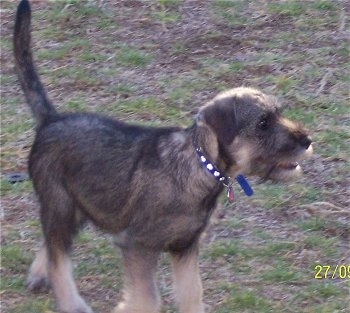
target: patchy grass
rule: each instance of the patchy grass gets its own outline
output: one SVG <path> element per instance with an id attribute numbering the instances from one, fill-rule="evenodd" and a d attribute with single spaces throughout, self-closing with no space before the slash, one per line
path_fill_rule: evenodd
<path id="1" fill-rule="evenodd" d="M 150 63 L 152 60 L 152 56 L 136 48 L 127 46 L 122 46 L 119 51 L 117 55 L 117 61 L 120 65 L 138 67 L 143 67 Z"/>
<path id="2" fill-rule="evenodd" d="M 33 2 L 33 44 L 35 59 L 50 97 L 60 111 L 96 111 L 134 122 L 153 125 L 190 124 L 197 108 L 221 90 L 239 85 L 254 86 L 276 95 L 282 101 L 287 116 L 303 123 L 311 130 L 315 151 L 313 158 L 302 163 L 306 173 L 298 182 L 285 184 L 259 183 L 253 178 L 249 178 L 255 190 L 254 197 L 248 199 L 236 188 L 236 203 L 228 204 L 223 196 L 222 203 L 204 237 L 200 264 L 204 283 L 204 296 L 208 312 L 230 313 L 247 312 L 306 313 L 335 312 L 344 313 L 349 311 L 350 279 L 341 277 L 316 279 L 315 265 L 350 265 L 349 162 L 349 46 L 346 40 L 349 9 L 346 0 L 298 1 L 232 1 L 224 0 L 204 1 L 199 5 L 194 1 L 170 0 L 138 1 L 87 1 L 66 0 L 49 2 Z M 12 60 L 12 29 L 16 2 L 1 1 L 1 191 L 2 202 L 1 277 L 1 307 L 5 313 L 56 312 L 52 294 L 33 295 L 25 289 L 26 273 L 41 238 L 38 208 L 31 182 L 11 184 L 6 181 L 6 174 L 27 171 L 27 157 L 33 137 L 33 122 L 22 95 L 14 72 Z M 108 312 L 121 299 L 122 275 L 120 255 L 114 248 L 110 237 L 89 226 L 77 238 L 73 256 L 78 287 L 96 312 Z M 158 278 L 164 306 L 161 313 L 176 312 L 171 289 L 170 263 L 167 257 L 161 257 Z"/>

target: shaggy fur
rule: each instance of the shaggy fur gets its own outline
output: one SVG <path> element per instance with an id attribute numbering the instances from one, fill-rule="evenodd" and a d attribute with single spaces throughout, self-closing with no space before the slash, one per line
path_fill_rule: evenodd
<path id="1" fill-rule="evenodd" d="M 188 128 L 172 127 L 154 128 L 131 125 L 97 114 L 58 113 L 52 105 L 46 94 L 33 64 L 30 45 L 30 27 L 31 15 L 28 1 L 22 0 L 18 7 L 14 37 L 14 52 L 19 79 L 27 101 L 37 122 L 36 136 L 29 158 L 29 171 L 41 205 L 40 214 L 44 238 L 44 243 L 30 269 L 28 280 L 28 288 L 35 291 L 52 286 L 60 312 L 69 313 L 92 313 L 91 309 L 80 296 L 72 276 L 72 266 L 69 254 L 74 236 L 83 222 L 89 220 L 108 232 L 114 234 L 123 256 L 125 272 L 124 301 L 113 310 L 119 313 L 154 313 L 160 310 L 160 298 L 155 279 L 156 266 L 159 254 L 164 251 L 171 253 L 177 302 L 182 313 L 204 313 L 201 282 L 198 266 L 198 241 L 214 209 L 218 196 L 224 187 L 203 168 L 197 157 L 195 146 L 199 146 L 205 154 L 228 176 L 234 176 L 240 173 L 253 174 L 276 179 L 285 179 L 296 175 L 301 170 L 295 162 L 303 158 L 312 151 L 311 141 L 301 126 L 282 117 L 279 106 L 274 98 L 254 89 L 238 88 L 220 94 L 201 108 L 193 125 Z"/>

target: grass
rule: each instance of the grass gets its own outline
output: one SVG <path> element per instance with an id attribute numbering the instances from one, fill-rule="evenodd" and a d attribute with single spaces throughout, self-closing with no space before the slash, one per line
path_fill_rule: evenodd
<path id="1" fill-rule="evenodd" d="M 3 266 L 11 271 L 15 271 L 16 270 L 21 271 L 26 270 L 28 262 L 30 261 L 30 259 L 26 252 L 22 250 L 19 246 L 15 246 L 5 245 L 6 246 L 2 246 L 1 250 L 2 260 L 2 266 Z"/>
<path id="2" fill-rule="evenodd" d="M 249 22 L 249 19 L 247 15 L 243 15 L 238 13 L 248 7 L 249 5 L 246 1 L 242 0 L 235 1 L 223 0 L 216 0 L 214 1 L 213 2 L 213 6 L 218 16 L 219 16 L 225 21 L 234 27 L 239 27 L 245 25 Z"/>
<path id="3" fill-rule="evenodd" d="M 287 15 L 288 16 L 295 17 L 299 17 L 305 8 L 305 3 L 304 5 L 302 1 L 297 0 L 295 1 L 290 1 L 278 3 L 272 3 L 268 4 L 268 11 L 273 14 Z"/>
<path id="4" fill-rule="evenodd" d="M 13 184 L 8 182 L 4 177 L 1 181 L 1 187 L 0 185 L 1 194 L 4 195 L 17 195 L 21 193 L 30 192 L 34 189 L 33 188 L 31 181 L 26 181 L 21 183 L 17 183 Z"/>
<path id="5" fill-rule="evenodd" d="M 126 46 L 122 46 L 118 52 L 117 61 L 120 65 L 138 67 L 143 67 L 150 63 L 152 60 L 152 56 L 149 54 L 134 47 Z"/>
<path id="6" fill-rule="evenodd" d="M 148 125 L 190 125 L 198 107 L 221 90 L 241 85 L 254 86 L 277 96 L 285 107 L 285 113 L 289 118 L 300 121 L 310 129 L 314 142 L 315 153 L 311 160 L 303 162 L 305 176 L 294 183 L 278 184 L 268 183 L 258 184 L 255 178 L 249 178 L 255 192 L 254 198 L 247 198 L 236 189 L 236 203 L 230 204 L 222 197 L 222 205 L 203 239 L 200 263 L 208 312 L 228 313 L 293 312 L 308 313 L 349 312 L 349 279 L 315 279 L 315 265 L 349 265 L 350 256 L 348 246 L 350 236 L 349 201 L 349 144 L 348 65 L 349 47 L 345 40 L 347 21 L 345 12 L 346 0 L 296 1 L 238 1 L 218 0 L 203 2 L 200 8 L 190 1 L 175 0 L 139 1 L 115 5 L 110 1 L 86 1 L 66 0 L 45 3 L 33 2 L 33 48 L 39 70 L 50 97 L 60 111 L 94 111 Z M 1 283 L 2 311 L 6 313 L 35 312 L 56 312 L 52 294 L 33 295 L 25 289 L 26 273 L 41 239 L 38 206 L 31 182 L 11 184 L 6 181 L 6 173 L 27 171 L 27 157 L 33 138 L 33 122 L 20 90 L 12 65 L 12 30 L 15 1 L 1 1 L 1 18 L 4 23 L 1 29 L 1 194 L 2 200 Z M 77 283 L 84 296 L 96 312 L 109 312 L 121 297 L 122 279 L 121 258 L 110 237 L 89 226 L 77 238 L 73 256 Z M 176 312 L 171 289 L 171 266 L 167 257 L 161 257 L 158 277 L 164 305 L 162 313 Z"/>
<path id="7" fill-rule="evenodd" d="M 245 292 L 239 292 L 234 294 L 225 304 L 225 308 L 220 308 L 217 312 L 221 313 L 242 312 L 242 311 L 247 312 L 271 312 L 271 305 L 264 299 L 255 295 L 255 293 L 251 291 Z"/>
<path id="8" fill-rule="evenodd" d="M 152 14 L 152 17 L 156 20 L 163 24 L 164 26 L 170 24 L 178 22 L 181 20 L 181 16 L 179 13 L 179 9 L 182 4 L 183 4 L 183 0 L 159 0 L 155 2 L 158 4 L 158 5 Z"/>

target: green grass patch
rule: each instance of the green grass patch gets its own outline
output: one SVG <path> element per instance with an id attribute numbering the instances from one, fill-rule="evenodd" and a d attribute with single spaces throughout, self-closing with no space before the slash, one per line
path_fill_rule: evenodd
<path id="1" fill-rule="evenodd" d="M 274 184 L 270 183 L 272 184 L 264 184 L 264 186 L 260 185 L 255 186 L 255 192 L 256 196 L 253 200 L 256 204 L 260 204 L 263 200 L 264 204 L 265 209 L 277 209 L 290 200 L 290 194 L 286 192 L 286 187 L 280 184 Z"/>
<path id="2" fill-rule="evenodd" d="M 230 257 L 237 255 L 240 251 L 240 246 L 237 241 L 232 240 L 228 242 L 215 242 L 217 243 L 211 245 L 210 249 L 206 250 L 205 256 L 210 258 L 213 259 L 217 259 L 223 257 L 225 258 Z"/>
<path id="3" fill-rule="evenodd" d="M 337 4 L 330 0 L 319 0 L 321 1 L 317 1 L 313 2 L 312 7 L 319 10 L 324 11 L 333 11 L 337 9 L 338 8 Z"/>
<path id="4" fill-rule="evenodd" d="M 284 95 L 288 94 L 291 90 L 295 89 L 295 85 L 296 86 L 298 81 L 297 80 L 290 77 L 287 77 L 283 75 L 279 76 L 278 75 L 275 79 L 276 90 L 281 94 Z"/>
<path id="5" fill-rule="evenodd" d="M 108 92 L 115 94 L 118 94 L 131 95 L 135 94 L 136 89 L 134 86 L 127 84 L 121 84 L 117 85 L 113 85 L 109 87 L 108 88 Z"/>
<path id="6" fill-rule="evenodd" d="M 306 287 L 301 290 L 294 295 L 289 304 L 289 307 L 304 307 L 301 312 L 319 313 L 338 312 L 346 312 L 348 308 L 347 293 L 346 289 L 342 288 L 341 286 L 332 284 L 326 281 L 317 281 Z M 340 299 L 344 299 L 344 301 L 339 301 Z"/>
<path id="7" fill-rule="evenodd" d="M 17 136 L 24 133 L 33 128 L 33 126 L 34 122 L 30 119 L 26 119 L 22 118 L 19 120 L 13 121 L 12 123 L 8 123 L 4 125 L 2 125 L 2 130 L 5 134 L 6 132 L 6 136 L 10 135 L 13 136 Z"/>
<path id="8" fill-rule="evenodd" d="M 330 238 L 325 237 L 323 234 L 318 234 L 314 233 L 316 234 L 311 234 L 303 240 L 303 243 L 306 249 L 321 251 L 324 256 L 328 258 L 335 259 L 339 257 L 338 248 L 338 243 L 337 238 L 332 237 Z"/>
<path id="9" fill-rule="evenodd" d="M 55 23 L 56 24 L 63 20 L 70 21 L 70 19 L 83 19 L 90 18 L 103 17 L 108 20 L 109 16 L 106 11 L 102 10 L 100 7 L 89 1 L 73 0 L 63 0 L 61 1 L 53 1 L 52 5 L 48 13 L 49 18 L 51 19 L 51 23 Z"/>
<path id="10" fill-rule="evenodd" d="M 122 46 L 117 54 L 117 63 L 124 66 L 143 67 L 144 67 L 152 62 L 153 58 L 153 56 L 149 53 L 147 53 L 137 48 L 128 46 Z"/>
<path id="11" fill-rule="evenodd" d="M 332 284 L 326 282 L 326 283 L 321 284 L 316 287 L 315 290 L 316 293 L 325 298 L 329 298 L 339 296 L 342 292 L 340 288 Z"/>
<path id="12" fill-rule="evenodd" d="M 239 0 L 232 1 L 226 0 L 214 0 L 212 3 L 214 9 L 217 15 L 226 22 L 233 27 L 241 27 L 247 25 L 250 21 L 250 16 L 240 13 L 245 11 L 249 6 L 249 1 Z"/>
<path id="13" fill-rule="evenodd" d="M 36 54 L 39 60 L 40 59 L 47 60 L 47 59 L 52 60 L 59 60 L 64 59 L 68 57 L 70 53 L 70 48 L 68 47 L 61 47 L 63 48 L 53 49 L 40 49 Z"/>
<path id="14" fill-rule="evenodd" d="M 91 63 L 98 62 L 102 62 L 107 60 L 108 59 L 108 55 L 103 54 L 99 53 L 91 52 L 83 52 L 85 53 L 81 53 L 80 58 L 83 61 Z"/>
<path id="15" fill-rule="evenodd" d="M 70 99 L 65 105 L 67 109 L 67 110 L 78 111 L 85 111 L 86 109 L 86 104 L 84 99 Z"/>
<path id="16" fill-rule="evenodd" d="M 0 189 L 1 193 L 3 196 L 8 195 L 16 195 L 20 194 L 29 193 L 33 191 L 33 186 L 31 181 L 29 180 L 22 182 L 15 183 L 13 184 L 4 179 L 5 178 L 1 179 Z"/>
<path id="17" fill-rule="evenodd" d="M 183 0 L 157 0 L 157 1 L 159 5 L 155 11 L 151 14 L 152 18 L 157 21 L 164 24 L 170 24 L 174 23 L 182 21 L 181 20 L 181 14 L 179 13 L 179 9 L 182 4 L 183 4 Z"/>
<path id="18" fill-rule="evenodd" d="M 281 242 L 268 241 L 265 245 L 261 244 L 259 245 L 255 251 L 255 256 L 264 257 L 273 257 L 282 256 L 289 252 L 293 251 L 296 247 L 296 243 L 290 242 L 285 242 L 281 241 Z"/>
<path id="19" fill-rule="evenodd" d="M 290 283 L 294 281 L 298 281 L 302 278 L 302 274 L 297 272 L 299 271 L 294 267 L 292 266 L 286 262 L 282 261 L 278 261 L 280 262 L 275 262 L 270 269 L 264 271 L 261 275 L 261 279 L 266 283 L 271 283 L 286 284 Z"/>
<path id="20" fill-rule="evenodd" d="M 17 245 L 2 245 L 1 248 L 1 254 L 2 262 L 1 266 L 5 269 L 14 272 L 25 272 L 31 260 L 31 258 L 26 251 L 22 249 Z"/>
<path id="21" fill-rule="evenodd" d="M 75 272 L 78 277 L 82 277 L 92 275 L 97 275 L 102 277 L 106 283 L 111 279 L 117 280 L 120 275 L 120 266 L 121 261 L 116 248 L 110 241 L 103 238 L 98 238 L 94 232 L 82 231 L 79 235 L 76 244 L 77 250 L 77 254 L 75 258 L 76 262 L 76 268 Z M 80 254 L 81 249 L 89 251 L 83 255 Z"/>
<path id="22" fill-rule="evenodd" d="M 172 24 L 170 23 L 175 23 L 181 20 L 181 15 L 175 12 L 163 11 L 153 12 L 153 18 L 160 21 L 160 22 L 164 23 L 168 24 L 166 23 Z"/>
<path id="23" fill-rule="evenodd" d="M 289 108 L 284 111 L 285 116 L 289 118 L 294 121 L 302 122 L 304 125 L 311 126 L 315 125 L 316 122 L 317 124 L 318 118 L 318 112 L 304 107 L 292 107 L 294 108 Z"/>
<path id="24" fill-rule="evenodd" d="M 62 82 L 68 83 L 66 82 L 70 80 L 74 82 L 75 84 L 80 85 L 80 88 L 83 89 L 94 86 L 99 86 L 101 83 L 100 79 L 98 75 L 92 71 L 86 68 L 82 67 L 68 66 L 70 67 L 64 67 L 56 69 L 53 73 L 51 70 L 41 70 L 41 73 L 51 78 L 54 84 L 59 84 Z"/>
<path id="25" fill-rule="evenodd" d="M 157 0 L 158 3 L 163 6 L 167 8 L 177 8 L 181 5 L 183 4 L 184 0 Z"/>
<path id="26" fill-rule="evenodd" d="M 26 299 L 23 301 L 15 307 L 9 310 L 8 313 L 24 313 L 22 312 L 29 313 L 44 313 L 53 312 L 53 305 L 52 301 L 43 299 L 42 300 L 36 299 Z"/>
<path id="27" fill-rule="evenodd" d="M 188 102 L 189 102 L 192 96 L 192 92 L 187 88 L 181 87 L 180 88 L 176 88 L 169 93 L 169 100 L 175 105 L 179 106 L 183 106 Z"/>
<path id="28" fill-rule="evenodd" d="M 0 74 L 0 83 L 2 86 L 5 85 L 11 85 L 16 83 L 17 82 L 17 78 L 15 76 L 11 75 L 2 74 L 1 76 Z M 0 48 L 1 50 L 1 46 Z"/>
<path id="29" fill-rule="evenodd" d="M 14 292 L 25 291 L 26 284 L 26 280 L 24 276 L 22 275 L 11 275 L 10 277 L 2 276 L 0 282 L 0 290 L 3 291 L 9 292 L 13 291 Z"/>
<path id="30" fill-rule="evenodd" d="M 300 229 L 304 231 L 323 231 L 326 227 L 326 223 L 327 223 L 325 219 L 317 217 L 315 217 L 308 220 L 300 222 L 299 225 Z"/>
<path id="31" fill-rule="evenodd" d="M 315 217 L 310 219 L 297 223 L 299 229 L 308 232 L 322 232 L 326 236 L 330 236 L 335 237 L 339 236 L 343 238 L 348 238 L 350 235 L 350 225 L 343 221 L 329 218 L 326 219 L 322 218 Z"/>
<path id="32" fill-rule="evenodd" d="M 311 185 L 306 184 L 290 183 L 291 184 L 285 183 L 278 184 L 270 183 L 266 183 L 264 184 L 255 186 L 255 198 L 251 200 L 257 205 L 263 205 L 265 209 L 279 211 L 291 206 L 293 206 L 295 199 L 300 199 L 301 203 L 305 204 L 323 199 L 323 192 L 322 190 Z"/>
<path id="33" fill-rule="evenodd" d="M 350 133 L 346 130 L 329 129 L 325 130 L 319 132 L 314 135 L 316 141 L 320 146 L 324 148 L 324 149 L 320 151 L 328 153 L 326 155 L 338 155 L 345 154 L 349 153 L 350 149 L 348 143 L 350 139 Z"/>
<path id="34" fill-rule="evenodd" d="M 268 4 L 267 7 L 269 13 L 273 14 L 277 14 L 289 16 L 294 17 L 299 16 L 305 11 L 306 7 L 306 5 L 304 1 L 298 0 L 293 1 L 289 0 L 290 1 L 278 2 L 273 2 Z"/>
<path id="35" fill-rule="evenodd" d="M 179 118 L 183 119 L 184 114 L 181 109 L 174 106 L 167 106 L 162 102 L 152 97 L 147 98 L 143 98 L 135 99 L 131 98 L 126 100 L 122 100 L 113 105 L 113 111 L 117 114 L 128 116 L 135 116 L 139 115 L 143 116 L 144 120 L 150 122 L 156 122 L 163 121 L 167 123 L 174 124 Z M 147 125 L 147 122 L 143 123 Z"/>
<path id="36" fill-rule="evenodd" d="M 247 312 L 262 313 L 268 312 L 272 312 L 272 308 L 269 302 L 265 299 L 257 295 L 252 291 L 239 291 L 241 292 L 234 293 L 225 301 L 224 305 L 220 306 L 219 307 L 216 312 L 219 313 Z"/>

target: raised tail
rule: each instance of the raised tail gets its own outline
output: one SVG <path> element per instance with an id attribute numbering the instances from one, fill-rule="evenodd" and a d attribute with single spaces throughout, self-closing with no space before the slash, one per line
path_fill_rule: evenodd
<path id="1" fill-rule="evenodd" d="M 40 125 L 49 118 L 57 114 L 57 112 L 49 100 L 35 68 L 32 56 L 31 47 L 31 9 L 28 0 L 22 0 L 18 6 L 17 11 L 14 32 L 14 47 L 15 63 L 20 83 L 27 101 L 38 124 Z"/>

